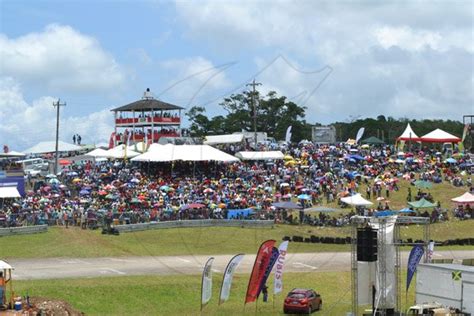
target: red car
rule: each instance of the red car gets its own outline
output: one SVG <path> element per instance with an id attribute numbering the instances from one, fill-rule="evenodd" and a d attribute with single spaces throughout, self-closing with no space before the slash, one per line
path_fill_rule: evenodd
<path id="1" fill-rule="evenodd" d="M 289 293 L 285 299 L 283 309 L 285 314 L 292 313 L 301 312 L 305 313 L 310 314 L 315 310 L 320 310 L 322 306 L 322 299 L 320 295 L 311 289 L 294 289 Z"/>

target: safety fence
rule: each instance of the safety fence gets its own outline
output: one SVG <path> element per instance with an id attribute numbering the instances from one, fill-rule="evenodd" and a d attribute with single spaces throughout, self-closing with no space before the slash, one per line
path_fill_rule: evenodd
<path id="1" fill-rule="evenodd" d="M 48 228 L 48 225 L 37 225 L 33 226 L 12 227 L 6 228 L 0 228 L 0 237 L 2 236 L 21 235 L 26 234 L 30 234 L 46 232 Z"/>
<path id="2" fill-rule="evenodd" d="M 179 228 L 206 227 L 271 227 L 275 224 L 273 220 L 236 220 L 214 219 L 209 219 L 207 220 L 191 220 L 171 221 L 155 222 L 135 224 L 120 225 L 116 225 L 115 228 L 120 232 L 127 232 L 140 231 L 154 229 Z"/>

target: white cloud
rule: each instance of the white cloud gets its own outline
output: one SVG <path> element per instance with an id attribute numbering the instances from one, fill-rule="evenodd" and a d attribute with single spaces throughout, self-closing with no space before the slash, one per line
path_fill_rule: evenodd
<path id="1" fill-rule="evenodd" d="M 42 32 L 32 33 L 16 38 L 8 38 L 5 34 L 0 34 L 0 58 L 1 62 L 0 75 L 12 77 L 21 82 L 36 84 L 43 89 L 48 89 L 53 92 L 58 91 L 86 92 L 112 90 L 124 84 L 124 74 L 121 68 L 111 55 L 105 51 L 93 37 L 82 34 L 69 26 L 50 24 Z"/>
<path id="2" fill-rule="evenodd" d="M 402 48 L 402 49 L 418 51 L 429 46 L 432 49 L 437 50 L 441 49 L 442 36 L 438 32 L 420 31 L 415 31 L 409 27 L 392 27 L 384 26 L 375 30 L 374 35 L 381 46 L 386 49 L 395 46 Z"/>
<path id="3" fill-rule="evenodd" d="M 194 105 L 196 98 L 203 98 L 216 95 L 216 91 L 229 87 L 231 83 L 227 77 L 225 71 L 229 65 L 216 66 L 211 61 L 199 56 L 180 59 L 172 59 L 160 62 L 160 66 L 171 85 L 164 91 L 163 95 L 168 95 L 175 99 L 183 106 Z"/>
<path id="4" fill-rule="evenodd" d="M 17 150 L 21 150 L 29 147 L 41 141 L 50 141 L 55 139 L 56 117 L 56 112 L 52 104 L 58 100 L 50 96 L 41 97 L 29 103 L 25 101 L 19 84 L 11 78 L 0 79 L 0 119 L 2 123 L 0 126 L 0 144 L 8 144 L 10 148 Z M 60 108 L 63 112 L 60 122 L 60 139 L 67 142 L 72 142 L 72 134 L 80 134 L 82 138 L 82 143 L 96 143 L 102 141 L 107 141 L 113 128 L 113 117 L 110 110 L 106 109 L 83 116 L 67 116 L 63 113 L 68 109 Z"/>
<path id="5" fill-rule="evenodd" d="M 287 56 L 299 70 L 315 70 L 329 64 L 334 70 L 318 91 L 306 103 L 308 120 L 326 123 L 346 119 L 349 115 L 374 116 L 381 114 L 397 117 L 428 117 L 449 118 L 460 120 L 463 114 L 472 112 L 473 94 L 473 62 L 474 42 L 472 38 L 473 10 L 470 2 L 387 2 L 301 1 L 296 5 L 290 1 L 246 1 L 230 1 L 222 2 L 210 0 L 201 2 L 199 6 L 192 5 L 188 2 L 178 1 L 176 7 L 181 20 L 187 27 L 187 35 L 194 40 L 206 43 L 223 54 L 240 54 L 268 56 L 270 51 Z M 321 76 L 310 76 L 296 71 L 287 65 L 276 63 L 259 76 L 264 86 L 259 90 L 274 89 L 289 97 L 312 90 L 320 80 Z M 261 69 L 271 57 L 256 59 L 256 68 Z"/>

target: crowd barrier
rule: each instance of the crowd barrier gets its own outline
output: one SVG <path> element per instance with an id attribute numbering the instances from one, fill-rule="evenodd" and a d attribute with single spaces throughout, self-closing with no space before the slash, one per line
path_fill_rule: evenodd
<path id="1" fill-rule="evenodd" d="M 19 235 L 46 232 L 48 228 L 48 225 L 37 225 L 33 226 L 26 226 L 18 227 L 0 228 L 0 237 L 3 236 Z"/>
<path id="2" fill-rule="evenodd" d="M 154 229 L 179 228 L 184 227 L 218 227 L 216 226 L 225 227 L 271 227 L 275 224 L 273 220 L 236 220 L 214 219 L 210 219 L 206 220 L 192 220 L 170 221 L 157 222 L 121 225 L 113 226 L 120 232 L 127 232 L 140 231 Z"/>

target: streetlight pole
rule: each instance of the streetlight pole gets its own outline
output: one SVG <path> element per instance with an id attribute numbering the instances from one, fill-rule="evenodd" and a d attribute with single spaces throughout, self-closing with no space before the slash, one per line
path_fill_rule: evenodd
<path id="1" fill-rule="evenodd" d="M 257 83 L 254 78 L 253 82 L 246 85 L 248 86 L 252 86 L 252 105 L 254 113 L 253 114 L 254 135 L 254 148 L 256 152 L 257 150 L 257 106 L 255 98 L 257 92 L 256 90 L 256 86 L 262 85 L 261 83 Z"/>
<path id="2" fill-rule="evenodd" d="M 55 153 L 55 157 L 54 172 L 55 176 L 58 172 L 58 149 L 59 129 L 59 120 L 60 110 L 60 106 L 66 106 L 66 103 L 60 103 L 60 99 L 58 99 L 58 100 L 55 104 L 53 101 L 53 106 L 56 107 L 57 111 L 56 116 L 57 123 L 56 121 L 56 134 Z"/>

